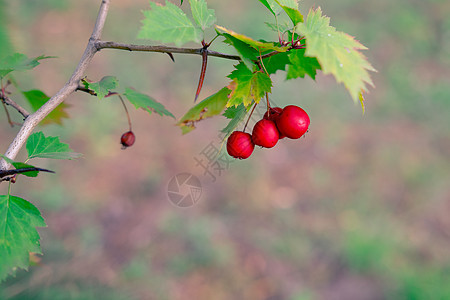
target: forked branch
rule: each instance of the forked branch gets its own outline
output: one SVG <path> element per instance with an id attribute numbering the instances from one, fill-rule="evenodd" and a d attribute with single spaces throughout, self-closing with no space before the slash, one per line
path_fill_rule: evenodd
<path id="1" fill-rule="evenodd" d="M 85 50 L 75 70 L 70 78 L 64 86 L 39 109 L 35 112 L 31 114 L 11 100 L 3 95 L 2 99 L 4 103 L 12 106 L 24 116 L 25 120 L 21 128 L 7 150 L 5 156 L 13 160 L 17 155 L 36 126 L 51 112 L 71 94 L 77 90 L 92 93 L 79 85 L 92 59 L 96 53 L 102 49 L 114 49 L 130 51 L 157 52 L 170 54 L 171 58 L 173 53 L 184 54 L 204 55 L 204 51 L 207 51 L 207 55 L 210 56 L 240 61 L 240 56 L 222 53 L 202 48 L 183 48 L 163 46 L 139 45 L 118 43 L 111 41 L 101 41 L 100 39 L 103 29 L 110 4 L 110 0 L 102 0 L 94 28 Z M 0 170 L 4 170 L 8 169 L 9 165 L 5 160 L 0 159 Z M 263 59 L 274 55 L 280 52 L 273 51 L 258 58 Z"/>
<path id="2" fill-rule="evenodd" d="M 29 112 L 14 101 L 5 95 L 1 92 L 0 93 L 0 97 L 1 101 L 5 103 L 6 105 L 10 106 L 16 110 L 26 119 L 30 114 Z"/>
<path id="3" fill-rule="evenodd" d="M 95 42 L 99 40 L 104 26 L 110 3 L 110 0 L 102 0 L 93 31 L 85 50 L 76 68 L 71 77 L 65 85 L 39 109 L 34 113 L 28 116 L 13 141 L 8 148 L 4 156 L 14 160 L 18 153 L 25 143 L 28 138 L 39 123 L 71 94 L 75 91 L 78 85 L 97 50 Z M 0 170 L 5 170 L 10 166 L 3 158 L 0 162 Z"/>

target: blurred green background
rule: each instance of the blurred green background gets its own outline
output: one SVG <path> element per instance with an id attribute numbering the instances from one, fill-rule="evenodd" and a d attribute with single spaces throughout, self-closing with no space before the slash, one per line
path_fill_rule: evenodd
<path id="1" fill-rule="evenodd" d="M 446 0 L 378 0 L 304 1 L 300 5 L 305 16 L 310 7 L 321 6 L 333 26 L 354 36 L 370 49 L 365 54 L 378 72 L 373 74 L 375 86 L 367 96 L 365 115 L 354 105 L 345 89 L 330 77 L 319 75 L 316 82 L 309 79 L 286 81 L 284 72 L 275 74 L 272 100 L 279 105 L 296 104 L 304 107 L 311 117 L 310 133 L 302 140 L 284 140 L 271 150 L 256 149 L 250 160 L 234 162 L 213 182 L 193 160 L 211 142 L 218 143 L 217 132 L 227 124 L 223 116 L 200 122 L 193 133 L 182 136 L 173 119 L 132 110 L 133 128 L 137 138 L 136 144 L 123 152 L 119 144 L 120 135 L 128 129 L 120 102 L 112 97 L 101 101 L 78 92 L 68 99 L 70 119 L 64 121 L 64 126 L 53 125 L 39 128 L 49 135 L 58 135 L 84 157 L 75 161 L 37 161 L 37 165 L 57 171 L 57 175 L 43 175 L 35 179 L 22 178 L 13 188 L 13 193 L 31 201 L 42 211 L 49 228 L 40 228 L 44 255 L 35 266 L 0 285 L 0 299 L 274 299 L 307 300 L 450 299 L 450 17 L 450 2 Z M 51 96 L 65 83 L 76 65 L 91 33 L 100 1 L 84 0 L 3 0 L 0 16 L 16 51 L 32 56 L 44 54 L 59 57 L 47 60 L 34 70 L 15 77 L 24 90 L 39 88 Z M 86 76 L 96 81 L 107 75 L 117 75 L 122 88 L 132 86 L 155 97 L 179 118 L 191 107 L 201 63 L 200 56 L 177 55 L 173 64 L 167 55 L 103 50 L 94 59 Z M 264 24 L 272 17 L 258 1 L 208 0 L 209 6 L 217 11 L 218 24 L 257 39 L 278 39 Z M 149 9 L 148 0 L 113 0 L 103 36 L 105 40 L 135 43 L 143 9 Z M 167 185 L 171 177 L 182 171 L 197 175 L 203 185 L 203 196 L 194 207 L 183 209 L 174 206 L 167 200 Z M 234 62 L 211 57 L 201 99 L 225 86 Z M 5 151 L 19 128 L 9 128 L 2 112 L 1 153 Z M 232 53 L 228 46 L 215 43 L 212 49 Z M 12 97 L 26 106 L 24 99 Z M 0 192 L 5 194 L 7 186 L 3 185 Z M 215 33 L 209 30 L 207 40 Z"/>

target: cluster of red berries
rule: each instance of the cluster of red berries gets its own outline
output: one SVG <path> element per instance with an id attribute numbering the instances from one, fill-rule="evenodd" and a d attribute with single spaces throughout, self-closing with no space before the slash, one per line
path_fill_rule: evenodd
<path id="1" fill-rule="evenodd" d="M 279 139 L 288 138 L 297 139 L 304 135 L 308 129 L 310 122 L 308 114 L 300 107 L 293 105 L 289 105 L 283 109 L 279 107 L 269 108 L 268 112 L 266 112 L 262 120 L 258 121 L 254 127 L 251 135 L 242 131 L 234 131 L 229 137 L 227 141 L 227 151 L 229 155 L 235 158 L 244 159 L 248 158 L 252 154 L 255 145 L 267 148 L 271 148 L 275 146 Z"/>

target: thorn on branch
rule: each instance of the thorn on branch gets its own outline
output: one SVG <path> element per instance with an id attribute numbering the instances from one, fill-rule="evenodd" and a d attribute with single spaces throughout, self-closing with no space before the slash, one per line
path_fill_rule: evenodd
<path id="1" fill-rule="evenodd" d="M 81 91 L 89 94 L 93 96 L 97 96 L 97 93 L 94 91 L 88 88 L 84 87 L 80 85 L 79 85 L 76 90 L 77 91 Z M 118 94 L 117 92 L 113 92 L 109 91 L 107 95 L 103 97 L 106 98 Z"/>
<path id="2" fill-rule="evenodd" d="M 202 42 L 203 47 L 202 52 L 202 64 L 200 76 L 196 93 L 194 101 L 194 103 L 196 102 L 201 91 L 203 84 L 206 72 L 208 55 L 208 48 L 207 50 L 208 45 L 205 44 L 203 40 Z"/>
<path id="3" fill-rule="evenodd" d="M 0 170 L 0 178 L 6 177 L 9 176 L 28 172 L 37 171 L 42 172 L 55 173 L 55 172 L 50 170 L 41 168 L 33 167 L 26 167 L 28 168 L 24 168 L 5 170 Z"/>
<path id="4" fill-rule="evenodd" d="M 93 90 L 87 88 L 80 85 L 79 85 L 76 90 L 77 91 L 81 91 L 89 94 L 94 96 L 98 96 L 97 95 Z"/>
<path id="5" fill-rule="evenodd" d="M 175 61 L 173 54 L 170 52 L 166 52 L 169 56 L 174 63 Z"/>

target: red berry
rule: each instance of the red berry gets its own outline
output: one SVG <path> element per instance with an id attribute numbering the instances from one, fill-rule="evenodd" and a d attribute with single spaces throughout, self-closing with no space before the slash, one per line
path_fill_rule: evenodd
<path id="1" fill-rule="evenodd" d="M 272 120 L 270 121 L 276 122 L 283 110 L 282 108 L 278 107 L 271 107 L 269 110 L 269 115 L 268 112 L 265 113 L 263 119 Z M 279 132 L 279 139 L 281 139 L 285 138 L 285 136 Z"/>
<path id="2" fill-rule="evenodd" d="M 301 108 L 294 105 L 290 105 L 285 107 L 276 122 L 277 127 L 281 134 L 282 134 L 289 138 L 294 139 L 298 139 L 307 131 L 310 124 L 310 120 L 308 114 Z"/>
<path id="3" fill-rule="evenodd" d="M 123 145 L 123 149 L 124 149 L 133 145 L 135 141 L 135 136 L 133 132 L 131 131 L 127 131 L 129 132 L 125 132 L 121 137 L 121 144 Z"/>
<path id="4" fill-rule="evenodd" d="M 287 136 L 283 135 L 278 129 L 279 139 L 283 139 Z"/>
<path id="5" fill-rule="evenodd" d="M 278 141 L 279 137 L 278 129 L 273 121 L 265 119 L 262 119 L 256 123 L 253 129 L 252 135 L 252 139 L 255 144 L 267 148 L 271 148 L 275 146 Z"/>
<path id="6" fill-rule="evenodd" d="M 247 133 L 240 131 L 234 131 L 229 137 L 227 141 L 227 151 L 229 155 L 235 158 L 244 159 L 248 158 L 252 153 L 254 149 L 254 144 L 251 135 Z"/>
<path id="7" fill-rule="evenodd" d="M 264 114 L 263 119 L 265 119 L 270 120 L 275 122 L 276 120 L 279 116 L 282 113 L 283 109 L 279 107 L 273 107 L 269 108 L 269 111 Z"/>

